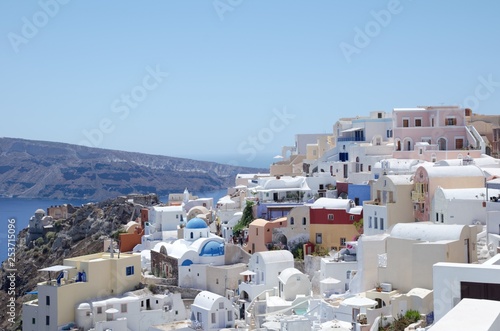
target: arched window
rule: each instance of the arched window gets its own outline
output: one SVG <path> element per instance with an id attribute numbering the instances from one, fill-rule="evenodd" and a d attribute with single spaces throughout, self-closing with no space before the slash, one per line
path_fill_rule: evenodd
<path id="1" fill-rule="evenodd" d="M 294 217 L 291 217 L 290 220 L 290 225 L 294 225 Z"/>

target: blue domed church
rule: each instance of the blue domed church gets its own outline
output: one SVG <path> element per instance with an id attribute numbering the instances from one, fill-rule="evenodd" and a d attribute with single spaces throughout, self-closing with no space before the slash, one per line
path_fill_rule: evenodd
<path id="1" fill-rule="evenodd" d="M 185 287 L 203 289 L 207 289 L 208 281 L 207 266 L 220 266 L 225 264 L 225 244 L 223 238 L 211 233 L 208 225 L 205 220 L 195 217 L 188 221 L 186 225 L 183 229 L 183 239 L 179 239 L 171 243 L 159 243 L 154 247 L 153 251 L 165 254 L 169 257 L 177 260 L 177 272 L 172 273 L 177 275 L 178 279 L 178 286 Z"/>

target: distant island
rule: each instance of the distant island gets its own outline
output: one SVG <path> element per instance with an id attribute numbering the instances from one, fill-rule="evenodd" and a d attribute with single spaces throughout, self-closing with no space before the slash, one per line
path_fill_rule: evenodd
<path id="1" fill-rule="evenodd" d="M 0 192 L 3 197 L 101 200 L 115 197 L 118 195 L 155 193 L 159 196 L 167 195 L 172 192 L 182 192 L 186 187 L 195 192 L 218 190 L 234 185 L 235 176 L 239 173 L 266 173 L 269 169 L 234 166 L 211 162 L 164 156 L 87 147 L 63 143 L 29 140 L 14 138 L 0 138 Z"/>

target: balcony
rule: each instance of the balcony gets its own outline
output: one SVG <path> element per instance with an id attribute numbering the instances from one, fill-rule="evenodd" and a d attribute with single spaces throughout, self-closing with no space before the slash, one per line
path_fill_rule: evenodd
<path id="1" fill-rule="evenodd" d="M 412 202 L 417 203 L 425 202 L 426 193 L 420 192 L 412 191 Z"/>

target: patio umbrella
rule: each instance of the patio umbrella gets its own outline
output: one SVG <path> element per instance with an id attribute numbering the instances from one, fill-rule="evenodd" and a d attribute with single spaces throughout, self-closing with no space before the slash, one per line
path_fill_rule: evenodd
<path id="1" fill-rule="evenodd" d="M 276 159 L 283 159 L 283 156 L 279 155 L 277 155 L 272 158 Z"/>
<path id="2" fill-rule="evenodd" d="M 116 309 L 114 308 L 110 308 L 106 310 L 105 313 L 110 314 L 114 314 L 120 312 Z"/>
<path id="3" fill-rule="evenodd" d="M 240 275 L 247 276 L 256 275 L 256 273 L 252 271 L 248 270 L 241 272 Z"/>
<path id="4" fill-rule="evenodd" d="M 372 307 L 378 305 L 377 301 L 361 296 L 355 296 L 346 299 L 341 302 L 341 305 L 361 308 L 362 307 Z"/>
<path id="5" fill-rule="evenodd" d="M 320 283 L 325 284 L 337 284 L 341 283 L 341 281 L 337 279 L 332 277 L 327 277 L 329 278 L 326 278 L 320 281 Z"/>

